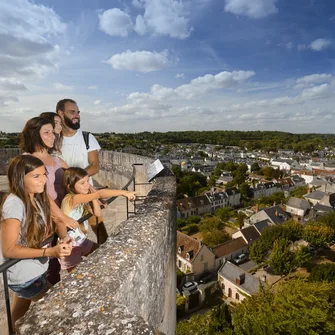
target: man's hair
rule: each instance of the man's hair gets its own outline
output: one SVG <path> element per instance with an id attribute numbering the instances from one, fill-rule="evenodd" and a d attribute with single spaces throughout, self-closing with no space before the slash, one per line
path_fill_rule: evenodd
<path id="1" fill-rule="evenodd" d="M 56 106 L 56 111 L 57 115 L 59 110 L 60 110 L 64 112 L 65 112 L 65 104 L 68 102 L 72 103 L 77 104 L 74 100 L 70 99 L 66 98 L 68 99 L 63 99 L 58 102 Z"/>
<path id="2" fill-rule="evenodd" d="M 49 124 L 54 125 L 51 121 L 45 118 L 35 117 L 29 120 L 28 120 L 21 134 L 20 142 L 19 146 L 24 152 L 32 154 L 33 153 L 39 151 L 43 149 L 49 149 L 44 143 L 41 137 L 40 132 L 42 126 Z"/>

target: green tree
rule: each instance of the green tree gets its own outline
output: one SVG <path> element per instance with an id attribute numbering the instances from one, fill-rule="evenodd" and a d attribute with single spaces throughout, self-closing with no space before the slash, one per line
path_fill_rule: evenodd
<path id="1" fill-rule="evenodd" d="M 229 240 L 231 238 L 230 237 L 225 231 L 221 230 L 213 229 L 214 230 L 204 232 L 203 235 L 203 243 L 207 246 L 211 248 L 213 248 L 220 244 L 221 244 Z"/>
<path id="2" fill-rule="evenodd" d="M 308 187 L 306 186 L 301 186 L 290 192 L 290 194 L 292 197 L 301 198 L 302 200 L 303 196 L 303 195 L 307 194 L 308 190 Z"/>
<path id="3" fill-rule="evenodd" d="M 177 316 L 179 317 L 184 315 L 185 314 L 185 310 L 186 298 L 183 296 L 179 294 L 177 294 L 176 301 Z"/>
<path id="4" fill-rule="evenodd" d="M 250 259 L 259 264 L 263 263 L 266 259 L 266 256 L 269 249 L 262 239 L 259 239 L 250 246 L 249 251 L 249 255 Z"/>
<path id="5" fill-rule="evenodd" d="M 259 172 L 260 168 L 259 164 L 256 162 L 254 162 L 251 166 L 250 171 L 255 173 Z"/>
<path id="6" fill-rule="evenodd" d="M 201 232 L 205 232 L 215 230 L 222 230 L 224 227 L 224 223 L 219 217 L 215 216 L 213 217 L 211 217 L 203 218 L 199 225 L 199 228 Z"/>
<path id="7" fill-rule="evenodd" d="M 176 335 L 233 335 L 231 320 L 231 316 L 227 305 L 223 304 L 222 306 L 218 306 L 207 312 L 201 315 L 196 315 L 192 316 L 189 320 L 185 320 L 177 323 Z"/>
<path id="8" fill-rule="evenodd" d="M 334 236 L 334 229 L 330 227 L 326 226 L 321 223 L 317 222 L 310 222 L 304 227 L 303 234 L 303 238 L 311 244 L 315 246 L 316 247 L 321 247 L 325 246 L 327 242 L 331 241 Z"/>
<path id="9" fill-rule="evenodd" d="M 187 222 L 192 224 L 193 223 L 197 224 L 201 221 L 201 217 L 199 216 L 192 215 L 194 216 L 190 216 L 187 218 Z"/>
<path id="10" fill-rule="evenodd" d="M 302 246 L 294 253 L 294 258 L 293 263 L 295 268 L 303 266 L 308 263 L 311 259 L 312 257 L 310 253 L 306 247 Z"/>
<path id="11" fill-rule="evenodd" d="M 335 333 L 334 303 L 335 295 L 334 285 L 327 283 L 311 283 L 296 279 L 293 279 L 287 282 L 268 289 L 264 289 L 259 293 L 247 299 L 236 307 L 232 316 L 235 334 L 242 335 L 259 335 L 282 334 L 299 335 L 303 334 L 324 335 L 330 335 Z"/>
<path id="12" fill-rule="evenodd" d="M 314 267 L 313 267 L 310 275 L 308 279 L 309 281 L 314 282 L 319 282 L 323 281 L 330 282 L 335 282 L 335 264 L 333 263 L 328 263 L 324 264 L 321 264 Z"/>
<path id="13" fill-rule="evenodd" d="M 250 200 L 252 196 L 252 192 L 250 187 L 248 183 L 244 182 L 240 185 L 239 189 L 241 196 L 244 201 L 250 201 Z"/>
<path id="14" fill-rule="evenodd" d="M 234 177 L 233 181 L 234 185 L 240 186 L 241 184 L 245 183 L 246 177 L 247 176 L 240 171 L 237 171 L 234 176 Z"/>
<path id="15" fill-rule="evenodd" d="M 274 241 L 272 251 L 268 262 L 275 274 L 281 275 L 285 275 L 291 272 L 295 266 L 294 261 L 294 253 L 290 251 L 288 247 L 289 245 L 289 240 L 285 238 L 279 238 L 278 240 Z"/>
<path id="16" fill-rule="evenodd" d="M 221 208 L 217 210 L 216 209 L 215 216 L 216 216 L 222 220 L 222 221 L 226 222 L 232 217 L 236 215 L 236 211 L 231 207 L 224 207 L 226 208 Z"/>

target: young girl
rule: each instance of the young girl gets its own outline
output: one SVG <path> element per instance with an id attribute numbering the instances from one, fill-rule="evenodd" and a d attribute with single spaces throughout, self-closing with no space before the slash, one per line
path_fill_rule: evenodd
<path id="1" fill-rule="evenodd" d="M 57 113 L 51 112 L 45 112 L 40 114 L 40 117 L 47 119 L 54 127 L 54 132 L 55 138 L 54 145 L 50 152 L 52 155 L 60 157 L 61 155 L 61 150 L 63 141 L 62 126 L 62 122 L 60 117 Z"/>
<path id="2" fill-rule="evenodd" d="M 89 212 L 93 212 L 94 215 L 99 216 L 101 215 L 101 209 L 97 199 L 102 198 L 108 198 L 116 196 L 125 196 L 131 201 L 135 199 L 135 193 L 127 191 L 103 189 L 91 193 L 91 186 L 89 182 L 89 177 L 87 171 L 81 168 L 75 167 L 71 167 L 64 172 L 64 186 L 67 193 L 62 202 L 62 209 L 65 214 L 76 220 Z M 68 233 L 73 241 L 73 249 L 71 255 L 60 260 L 61 268 L 69 271 L 81 262 L 82 256 L 86 256 L 95 250 L 98 245 L 87 238 L 85 234 L 89 224 L 86 222 L 79 227 Z"/>
<path id="3" fill-rule="evenodd" d="M 49 287 L 46 277 L 46 272 L 48 268 L 49 257 L 62 257 L 71 255 L 72 243 L 62 243 L 50 248 L 41 248 L 40 244 L 53 232 L 54 228 L 51 220 L 49 200 L 46 191 L 46 170 L 41 160 L 31 155 L 21 155 L 13 159 L 9 165 L 7 175 L 9 183 L 9 193 L 3 203 L 1 214 L 1 251 L 5 260 L 18 258 L 22 260 L 7 270 L 9 288 L 15 292 L 12 305 L 12 327 L 15 328 L 15 322 L 25 314 L 30 305 L 31 301 L 36 301 L 44 295 Z M 69 241 L 64 224 L 56 226 L 59 237 Z"/>

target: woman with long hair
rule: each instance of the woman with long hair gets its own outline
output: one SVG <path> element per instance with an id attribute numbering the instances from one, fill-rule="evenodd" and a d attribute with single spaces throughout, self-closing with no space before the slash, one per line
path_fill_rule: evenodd
<path id="1" fill-rule="evenodd" d="M 53 123 L 54 129 L 55 139 L 53 148 L 51 148 L 50 153 L 57 156 L 61 156 L 61 150 L 63 141 L 62 126 L 62 121 L 60 117 L 57 113 L 51 112 L 44 112 L 40 114 L 40 117 L 44 118 L 49 120 L 52 125 Z"/>
<path id="2" fill-rule="evenodd" d="M 28 120 L 22 132 L 19 147 L 26 153 L 28 153 L 42 160 L 48 172 L 47 187 L 48 194 L 56 203 L 60 208 L 60 206 L 64 193 L 62 186 L 63 170 L 69 167 L 60 157 L 52 156 L 49 152 L 54 146 L 55 138 L 53 121 L 42 117 L 35 117 L 29 120 Z"/>
<path id="3" fill-rule="evenodd" d="M 9 191 L 3 202 L 0 215 L 1 225 L 1 252 L 4 259 L 24 259 L 7 270 L 9 287 L 14 293 L 12 308 L 12 326 L 15 331 L 15 322 L 24 315 L 29 308 L 31 301 L 37 301 L 44 295 L 50 286 L 45 278 L 48 267 L 49 257 L 63 257 L 71 255 L 72 245 L 63 224 L 55 225 L 59 237 L 66 239 L 68 243 L 60 243 L 53 247 L 41 248 L 41 243 L 55 230 L 51 218 L 50 205 L 46 190 L 47 172 L 43 162 L 39 159 L 31 155 L 21 155 L 14 158 L 9 165 L 7 173 L 9 185 Z"/>
<path id="4" fill-rule="evenodd" d="M 38 158 L 43 162 L 47 172 L 46 187 L 51 206 L 53 219 L 57 221 L 61 220 L 71 229 L 78 227 L 78 223 L 71 218 L 65 215 L 60 209 L 61 202 L 64 195 L 63 185 L 62 181 L 63 177 L 63 168 L 68 168 L 67 164 L 60 158 L 50 154 L 49 151 L 53 147 L 55 138 L 54 131 L 54 127 L 50 120 L 39 117 L 35 117 L 29 120 L 28 120 L 22 132 L 19 147 L 26 153 Z M 60 267 L 57 259 L 50 259 L 49 269 L 47 277 L 49 282 L 53 285 L 60 281 Z M 56 245 L 58 239 L 54 238 L 52 245 Z"/>

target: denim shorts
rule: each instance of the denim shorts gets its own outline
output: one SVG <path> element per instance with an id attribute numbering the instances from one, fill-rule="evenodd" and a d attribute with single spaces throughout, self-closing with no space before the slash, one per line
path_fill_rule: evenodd
<path id="1" fill-rule="evenodd" d="M 16 293 L 19 298 L 29 299 L 30 300 L 39 295 L 42 292 L 47 290 L 48 284 L 46 277 L 46 273 L 45 273 L 40 276 L 33 279 L 23 284 L 15 285 L 8 285 L 10 289 Z"/>

